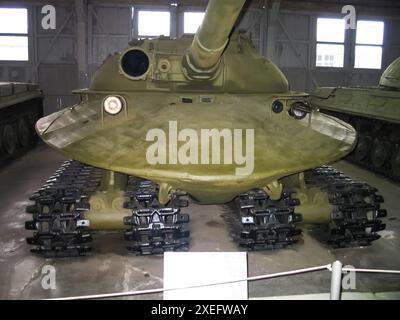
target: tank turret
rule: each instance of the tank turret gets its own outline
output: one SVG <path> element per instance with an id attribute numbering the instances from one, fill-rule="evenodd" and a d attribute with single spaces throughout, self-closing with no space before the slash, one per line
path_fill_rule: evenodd
<path id="1" fill-rule="evenodd" d="M 389 66 L 384 72 L 381 77 L 379 85 L 382 87 L 384 87 L 396 89 L 400 89 L 400 57 L 399 57 L 389 65 Z"/>
<path id="2" fill-rule="evenodd" d="M 250 40 L 244 33 L 232 29 L 246 0 L 211 0 L 208 5 L 204 19 L 193 39 L 188 38 L 174 39 L 163 37 L 157 39 L 133 40 L 125 50 L 106 59 L 99 70 L 95 74 L 89 89 L 99 91 L 127 91 L 156 90 L 180 92 L 206 91 L 215 93 L 220 92 L 253 93 L 283 93 L 289 91 L 288 81 L 278 67 L 270 60 L 258 54 Z"/>

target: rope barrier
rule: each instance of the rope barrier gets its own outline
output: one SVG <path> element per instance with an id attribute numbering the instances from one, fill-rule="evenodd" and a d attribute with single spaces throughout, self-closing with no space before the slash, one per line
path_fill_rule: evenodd
<path id="1" fill-rule="evenodd" d="M 317 271 L 327 269 L 328 265 L 323 265 L 325 266 L 314 267 L 296 270 L 265 275 L 258 276 L 248 277 L 241 279 L 218 282 L 211 283 L 185 287 L 168 288 L 143 290 L 139 291 L 131 291 L 115 293 L 105 294 L 91 295 L 72 297 L 61 298 L 51 299 L 54 300 L 72 300 L 91 299 L 108 298 L 139 295 L 159 293 L 167 291 L 171 291 L 187 289 L 192 289 L 204 287 L 220 285 L 236 283 L 246 281 L 254 281 L 271 278 L 285 276 L 290 276 L 290 275 Z"/>
<path id="2" fill-rule="evenodd" d="M 328 270 L 332 272 L 332 264 L 327 264 L 329 265 L 325 265 L 295 270 L 264 275 L 248 277 L 241 279 L 219 282 L 210 283 L 206 284 L 183 287 L 169 288 L 161 288 L 144 290 L 134 291 L 119 292 L 115 293 L 103 294 L 89 295 L 68 297 L 51 299 L 49 300 L 71 300 L 94 299 L 114 298 L 128 296 L 132 296 L 152 294 L 160 293 L 169 291 L 200 288 L 205 287 L 235 283 L 247 281 L 256 281 L 279 277 L 288 276 L 299 274 L 319 271 L 324 270 Z M 350 268 L 346 267 L 341 269 L 344 272 L 376 273 L 393 274 L 400 274 L 400 270 L 393 270 L 371 269 Z"/>
<path id="3" fill-rule="evenodd" d="M 400 274 L 400 270 L 392 270 L 374 269 L 368 269 L 350 268 L 342 268 L 342 270 L 348 272 L 348 271 L 352 272 L 351 271 L 363 273 L 376 273 L 393 274 Z"/>

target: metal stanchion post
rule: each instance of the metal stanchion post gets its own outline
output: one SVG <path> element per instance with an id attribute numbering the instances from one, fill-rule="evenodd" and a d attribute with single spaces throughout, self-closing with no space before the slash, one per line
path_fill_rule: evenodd
<path id="1" fill-rule="evenodd" d="M 340 300 L 341 293 L 342 275 L 342 263 L 339 261 L 334 261 L 332 265 L 331 286 L 330 299 L 333 300 Z"/>

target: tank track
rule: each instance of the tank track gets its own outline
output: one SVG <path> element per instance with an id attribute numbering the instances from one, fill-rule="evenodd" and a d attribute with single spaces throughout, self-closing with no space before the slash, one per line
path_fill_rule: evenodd
<path id="1" fill-rule="evenodd" d="M 46 182 L 41 188 L 30 197 L 31 204 L 26 207 L 26 212 L 32 215 L 32 220 L 25 222 L 25 229 L 34 231 L 33 236 L 27 238 L 27 243 L 36 246 L 30 250 L 47 258 L 81 256 L 85 255 L 93 249 L 90 244 L 92 238 L 89 228 L 89 221 L 85 220 L 83 212 L 90 210 L 89 198 L 98 190 L 105 171 L 70 159 L 64 163 Z M 174 250 L 187 248 L 189 241 L 189 232 L 186 227 L 189 220 L 189 215 L 180 213 L 181 207 L 188 207 L 188 201 L 184 199 L 185 193 L 177 192 L 173 193 L 168 206 L 162 206 L 158 201 L 158 186 L 152 182 L 129 176 L 126 195 L 129 200 L 123 206 L 132 210 L 132 215 L 124 218 L 124 223 L 130 228 L 124 232 L 124 238 L 132 243 L 128 249 L 139 254 L 156 254 Z"/>
<path id="2" fill-rule="evenodd" d="M 380 204 L 384 202 L 384 198 L 377 194 L 377 189 L 372 187 L 365 183 L 356 182 L 336 169 L 328 166 L 324 166 L 319 168 L 311 170 L 305 172 L 305 180 L 307 185 L 316 187 L 328 193 L 329 201 L 333 208 L 332 218 L 325 240 L 329 244 L 336 248 L 360 246 L 369 246 L 374 241 L 381 237 L 377 232 L 385 229 L 386 225 L 379 219 L 387 216 L 386 210 L 380 208 Z"/>
<path id="3" fill-rule="evenodd" d="M 130 199 L 124 205 L 125 208 L 132 210 L 132 215 L 124 218 L 124 224 L 130 227 L 124 234 L 125 239 L 132 243 L 127 247 L 129 251 L 144 255 L 155 254 L 160 254 L 166 251 L 184 250 L 188 250 L 190 232 L 186 229 L 189 221 L 189 215 L 181 213 L 181 208 L 188 206 L 187 194 L 182 192 L 176 192 L 171 195 L 171 199 L 166 206 L 161 205 L 158 200 L 159 189 L 158 185 L 150 181 L 130 176 L 128 182 L 126 197 Z"/>
<path id="4" fill-rule="evenodd" d="M 35 246 L 31 251 L 47 257 L 83 256 L 90 251 L 91 234 L 88 229 L 89 221 L 85 220 L 83 213 L 90 209 L 89 198 L 99 188 L 104 170 L 85 165 L 77 161 L 70 160 L 65 162 L 47 181 L 45 185 L 30 197 L 32 204 L 27 206 L 26 212 L 32 214 L 32 220 L 25 222 L 25 229 L 34 231 L 32 237 L 27 238 L 27 243 Z M 364 183 L 356 182 L 328 165 L 305 172 L 305 181 L 308 187 L 316 187 L 326 192 L 333 210 L 329 230 L 325 235 L 325 241 L 337 248 L 369 245 L 380 237 L 378 233 L 386 228 L 380 219 L 387 216 L 386 210 L 380 208 L 383 198 L 376 194 L 378 190 Z M 132 210 L 132 215 L 125 217 L 124 222 L 128 227 L 124 234 L 125 239 L 132 243 L 127 247 L 130 251 L 145 255 L 162 253 L 166 251 L 183 250 L 188 248 L 190 234 L 186 226 L 189 221 L 188 214 L 181 213 L 181 208 L 188 206 L 187 194 L 182 192 L 173 193 L 168 204 L 164 206 L 158 202 L 159 186 L 153 182 L 130 176 L 125 195 L 128 200 L 124 204 L 125 208 Z M 295 207 L 300 204 L 299 200 L 293 198 L 291 191 L 285 190 L 281 199 L 277 201 L 271 199 L 263 189 L 254 189 L 240 195 L 232 204 L 236 208 L 224 217 L 231 229 L 231 234 L 241 247 L 247 250 L 260 250 L 284 248 L 297 242 L 301 234 L 301 230 L 296 225 L 302 220 L 301 214 L 295 213 Z"/>
<path id="5" fill-rule="evenodd" d="M 377 232 L 384 230 L 386 226 L 380 219 L 387 216 L 386 210 L 380 208 L 383 198 L 376 194 L 378 190 L 365 183 L 357 182 L 328 165 L 305 172 L 305 181 L 308 187 L 316 187 L 328 193 L 329 201 L 333 209 L 331 222 L 328 227 L 328 231 L 323 234 L 323 241 L 335 248 L 362 246 L 367 246 L 381 237 Z M 229 211 L 224 217 L 230 227 L 231 235 L 241 248 L 248 250 L 282 249 L 298 242 L 302 231 L 296 225 L 303 220 L 300 214 L 295 214 L 295 207 L 301 203 L 293 198 L 290 191 L 284 191 L 282 199 L 278 201 L 271 200 L 263 189 L 254 189 L 246 193 L 242 194 L 233 202 Z"/>
<path id="6" fill-rule="evenodd" d="M 261 189 L 252 189 L 251 191 L 242 194 L 232 203 L 233 207 L 228 214 L 223 216 L 230 227 L 231 235 L 243 250 L 260 250 L 284 248 L 297 242 L 301 234 L 301 230 L 296 227 L 297 223 L 301 222 L 302 216 L 294 212 L 295 206 L 299 204 L 298 200 L 292 198 L 290 192 L 284 192 L 282 200 L 277 201 L 271 200 L 265 191 Z"/>
<path id="7" fill-rule="evenodd" d="M 79 256 L 84 255 L 91 250 L 89 243 L 92 239 L 88 229 L 89 222 L 83 218 L 83 212 L 89 209 L 89 204 L 88 200 L 91 194 L 97 189 L 100 184 L 103 170 L 88 166 L 76 161 L 66 161 L 47 181 L 45 185 L 32 195 L 29 199 L 34 203 L 26 207 L 26 212 L 32 214 L 33 220 L 25 222 L 25 229 L 34 231 L 32 237 L 27 238 L 27 243 L 36 247 L 30 250 L 34 253 L 42 254 L 45 257 L 58 257 Z"/>
<path id="8" fill-rule="evenodd" d="M 348 161 L 356 165 L 375 173 L 390 179 L 396 182 L 400 182 L 400 176 L 398 175 L 394 175 L 387 167 L 385 168 L 378 168 L 373 165 L 369 160 L 370 159 L 363 160 L 359 160 L 354 157 L 354 154 L 350 154 L 346 159 Z M 400 150 L 400 145 L 397 145 L 393 147 L 395 148 L 399 148 Z"/>

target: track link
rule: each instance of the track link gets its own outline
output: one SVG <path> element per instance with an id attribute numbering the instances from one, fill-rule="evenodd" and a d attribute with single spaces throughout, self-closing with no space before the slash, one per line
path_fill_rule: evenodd
<path id="1" fill-rule="evenodd" d="M 383 197 L 377 194 L 377 189 L 372 187 L 365 183 L 356 182 L 336 169 L 328 166 L 324 166 L 319 168 L 305 172 L 305 178 L 307 185 L 317 187 L 328 193 L 330 203 L 333 207 L 332 218 L 326 240 L 330 244 L 336 248 L 360 246 L 369 246 L 374 241 L 381 237 L 377 232 L 384 230 L 386 226 L 380 219 L 387 216 L 386 210 L 380 208 L 380 204 L 384 202 Z"/>
<path id="2" fill-rule="evenodd" d="M 365 183 L 357 182 L 328 165 L 305 172 L 305 181 L 308 187 L 317 187 L 328 194 L 329 201 L 333 209 L 328 230 L 324 235 L 324 241 L 335 248 L 362 246 L 369 246 L 374 241 L 380 238 L 378 232 L 384 230 L 386 226 L 380 219 L 387 216 L 387 212 L 380 207 L 384 200 L 377 192 L 378 190 Z M 243 248 L 249 250 L 260 250 L 284 248 L 297 242 L 301 233 L 301 229 L 297 228 L 296 224 L 302 221 L 301 214 L 295 214 L 295 206 L 300 204 L 297 199 L 293 199 L 289 191 L 284 192 L 281 201 L 272 201 L 263 189 L 254 189 L 246 193 L 242 194 L 234 201 L 232 210 L 224 217 L 230 226 L 232 238 Z"/>
<path id="3" fill-rule="evenodd" d="M 99 188 L 105 171 L 76 161 L 71 160 L 65 162 L 46 182 L 41 188 L 30 197 L 32 203 L 26 207 L 26 212 L 32 214 L 32 220 L 25 222 L 25 229 L 34 231 L 32 237 L 27 238 L 27 243 L 34 246 L 30 251 L 48 257 L 66 257 L 86 255 L 91 249 L 90 243 L 92 239 L 89 229 L 89 221 L 84 218 L 84 212 L 90 210 L 89 199 Z M 156 254 L 181 249 L 187 249 L 189 242 L 189 232 L 186 227 L 190 216 L 181 213 L 181 207 L 188 207 L 188 200 L 184 199 L 188 194 L 180 192 L 173 193 L 167 206 L 162 206 L 158 201 L 158 186 L 152 182 L 134 177 L 129 177 L 126 193 L 127 201 L 123 206 L 132 210 L 132 215 L 124 218 L 124 224 L 130 227 L 125 231 L 124 237 L 132 243 L 128 249 L 139 254 Z"/>
<path id="4" fill-rule="evenodd" d="M 158 185 L 150 181 L 141 179 L 134 177 L 129 177 L 128 188 L 126 195 L 130 200 L 125 203 L 124 207 L 132 210 L 132 215 L 124 218 L 124 224 L 130 227 L 124 232 L 125 239 L 131 242 L 127 249 L 141 255 L 160 254 L 166 251 L 184 250 L 188 250 L 190 232 L 186 229 L 189 221 L 189 215 L 181 213 L 181 207 L 188 207 L 188 202 L 185 198 L 188 194 L 180 192 L 172 193 L 170 202 L 165 207 L 158 202 Z"/>
<path id="5" fill-rule="evenodd" d="M 302 231 L 296 227 L 296 223 L 301 222 L 302 218 L 301 215 L 294 212 L 294 207 L 299 204 L 298 200 L 292 198 L 290 193 L 284 193 L 283 199 L 278 201 L 271 200 L 265 191 L 261 189 L 254 189 L 246 193 L 241 194 L 234 202 L 233 214 L 232 212 L 225 216 L 225 219 L 230 226 L 232 238 L 238 243 L 240 247 L 246 250 L 260 250 L 284 248 L 297 242 Z"/>
<path id="6" fill-rule="evenodd" d="M 32 215 L 32 220 L 25 222 L 25 229 L 34 231 L 32 237 L 27 238 L 28 244 L 35 246 L 31 251 L 47 257 L 83 256 L 91 250 L 91 235 L 88 229 L 89 221 L 85 220 L 83 213 L 90 209 L 89 198 L 99 187 L 105 170 L 85 165 L 77 161 L 70 160 L 65 162 L 46 182 L 47 183 L 30 197 L 32 204 L 27 206 L 26 211 Z M 316 187 L 327 193 L 332 209 L 331 221 L 325 241 L 335 247 L 367 246 L 381 237 L 378 233 L 386 228 L 380 219 L 387 216 L 386 210 L 381 209 L 382 197 L 377 194 L 377 190 L 365 183 L 357 182 L 328 165 L 305 172 L 305 180 L 307 187 Z M 128 227 L 123 236 L 130 242 L 128 250 L 142 255 L 157 254 L 167 251 L 184 250 L 188 249 L 190 234 L 188 230 L 189 214 L 181 213 L 181 209 L 188 206 L 187 194 L 179 191 L 171 194 L 168 205 L 161 205 L 158 200 L 159 189 L 158 185 L 150 181 L 130 176 L 125 194 L 127 200 L 124 204 L 125 208 L 132 210 L 132 215 L 124 217 L 124 224 Z M 254 189 L 240 195 L 233 203 L 235 209 L 224 217 L 230 226 L 232 235 L 241 247 L 247 250 L 260 250 L 284 248 L 297 242 L 301 234 L 301 230 L 296 225 L 303 220 L 301 214 L 295 213 L 295 207 L 300 204 L 299 200 L 293 198 L 291 191 L 285 190 L 280 200 L 272 200 L 263 189 Z"/>
<path id="7" fill-rule="evenodd" d="M 83 218 L 83 212 L 89 209 L 89 205 L 88 200 L 90 196 L 98 187 L 100 183 L 103 170 L 85 165 L 79 162 L 70 160 L 65 162 L 46 182 L 47 183 L 30 197 L 32 204 L 26 207 L 26 212 L 32 214 L 33 219 L 25 223 L 25 229 L 34 231 L 32 237 L 27 238 L 27 243 L 35 246 L 31 251 L 42 255 L 46 257 L 67 257 L 84 255 L 92 249 L 89 244 L 91 241 L 91 235 L 88 230 L 89 222 Z"/>

